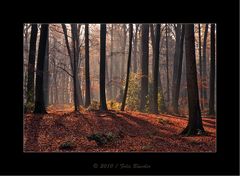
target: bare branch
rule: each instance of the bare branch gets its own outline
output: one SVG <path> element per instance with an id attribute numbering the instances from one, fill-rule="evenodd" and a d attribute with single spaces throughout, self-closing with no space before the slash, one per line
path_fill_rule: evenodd
<path id="1" fill-rule="evenodd" d="M 57 65 L 56 67 L 60 68 L 61 69 L 67 73 L 67 74 L 73 78 L 73 75 L 69 73 L 66 69 L 61 67 Z"/>

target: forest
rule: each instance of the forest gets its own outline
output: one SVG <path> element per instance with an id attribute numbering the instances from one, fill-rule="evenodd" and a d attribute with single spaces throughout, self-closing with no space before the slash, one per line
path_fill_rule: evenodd
<path id="1" fill-rule="evenodd" d="M 23 119 L 23 145 L 24 152 L 216 152 L 216 80 L 217 76 L 216 71 L 216 24 L 210 23 L 133 23 L 110 24 L 78 23 L 23 23 L 23 106 L 24 110 Z"/>

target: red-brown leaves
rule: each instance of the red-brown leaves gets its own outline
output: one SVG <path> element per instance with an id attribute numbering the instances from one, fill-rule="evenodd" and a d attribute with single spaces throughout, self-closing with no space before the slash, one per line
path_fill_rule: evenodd
<path id="1" fill-rule="evenodd" d="M 74 146 L 73 148 L 69 147 L 67 151 L 82 152 L 146 152 L 150 151 L 157 152 L 216 152 L 216 123 L 215 119 L 209 118 L 203 118 L 203 124 L 207 134 L 206 136 L 188 137 L 183 137 L 178 134 L 184 129 L 187 124 L 187 118 L 168 115 L 156 115 L 137 112 L 122 112 L 110 111 L 106 112 L 94 111 L 83 111 L 79 114 L 73 112 L 71 108 L 62 107 L 58 109 L 54 108 L 51 108 L 46 115 L 40 117 L 32 114 L 25 114 L 24 121 L 24 151 L 44 152 L 63 151 L 60 146 L 70 144 Z M 86 137 L 96 133 L 107 134 L 121 134 L 121 138 L 118 138 L 112 142 L 99 146 L 97 144 L 94 140 L 89 141 Z"/>

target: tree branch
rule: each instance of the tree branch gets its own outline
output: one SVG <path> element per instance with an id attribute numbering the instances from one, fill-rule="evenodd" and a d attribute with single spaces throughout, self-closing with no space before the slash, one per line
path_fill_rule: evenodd
<path id="1" fill-rule="evenodd" d="M 73 75 L 69 73 L 66 69 L 61 67 L 57 65 L 56 67 L 60 68 L 61 69 L 67 73 L 67 74 L 73 78 Z"/>

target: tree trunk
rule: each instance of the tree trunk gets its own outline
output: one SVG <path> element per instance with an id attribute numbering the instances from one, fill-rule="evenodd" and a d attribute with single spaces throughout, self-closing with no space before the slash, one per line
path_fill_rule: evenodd
<path id="1" fill-rule="evenodd" d="M 37 64 L 36 82 L 36 91 L 35 108 L 34 113 L 38 113 L 42 114 L 47 113 L 45 108 L 44 97 L 43 80 L 44 63 L 45 57 L 46 47 L 48 35 L 48 24 L 42 24 L 41 27 L 40 39 L 39 46 Z"/>
<path id="2" fill-rule="evenodd" d="M 180 47 L 181 31 L 181 24 L 177 24 L 176 31 L 175 29 L 176 33 L 176 39 L 175 50 L 174 57 L 173 74 L 172 91 L 172 102 L 173 112 L 177 114 L 178 114 L 178 103 L 176 99 L 176 91 L 177 79 L 178 69 L 180 65 L 179 66 L 180 56 Z"/>
<path id="3" fill-rule="evenodd" d="M 111 26 L 111 39 L 110 54 L 110 100 L 114 99 L 113 98 L 113 23 Z"/>
<path id="4" fill-rule="evenodd" d="M 141 42 L 142 50 L 142 55 L 141 60 L 142 60 L 141 64 L 142 68 L 141 83 L 141 92 L 140 97 L 141 95 L 140 102 L 140 111 L 145 111 L 147 99 L 148 93 L 148 74 L 149 54 L 149 25 L 147 24 L 142 24 L 142 38 Z"/>
<path id="5" fill-rule="evenodd" d="M 100 110 L 104 111 L 107 110 L 106 100 L 105 87 L 105 72 L 106 56 L 106 24 L 101 24 L 100 31 Z"/>
<path id="6" fill-rule="evenodd" d="M 182 134 L 187 135 L 197 135 L 202 134 L 204 133 L 204 129 L 202 123 L 201 113 L 199 103 L 198 89 L 197 78 L 196 64 L 195 53 L 195 47 L 194 28 L 194 24 L 185 24 L 185 40 L 186 62 L 187 82 L 188 100 L 189 118 L 187 127 L 183 130 Z"/>
<path id="7" fill-rule="evenodd" d="M 73 78 L 74 94 L 74 103 L 75 111 L 79 111 L 79 95 L 78 90 L 80 91 L 78 76 L 78 54 L 77 47 L 78 49 L 77 40 L 77 24 L 71 24 L 72 37 L 73 53 Z"/>
<path id="8" fill-rule="evenodd" d="M 160 24 L 157 24 L 156 29 L 156 36 L 155 40 L 152 40 L 153 43 L 155 43 L 155 48 L 154 53 L 153 55 L 155 56 L 154 59 L 153 81 L 153 113 L 157 114 L 158 112 L 158 84 L 159 68 L 159 56 L 160 40 Z"/>
<path id="9" fill-rule="evenodd" d="M 121 109 L 121 111 L 124 111 L 126 101 L 128 88 L 129 80 L 129 75 L 131 63 L 131 57 L 132 45 L 133 29 L 133 25 L 131 24 L 129 24 L 129 51 L 128 56 L 127 69 L 127 73 L 126 82 L 125 89 L 124 93 L 123 98 Z"/>
<path id="10" fill-rule="evenodd" d="M 168 26 L 166 23 L 166 33 L 165 31 L 166 37 L 166 70 L 167 74 L 166 72 L 167 76 L 167 103 L 169 106 L 170 101 L 169 86 L 169 72 L 168 65 L 169 67 L 168 61 L 169 63 L 168 54 Z"/>
<path id="11" fill-rule="evenodd" d="M 46 48 L 44 64 L 44 80 L 43 84 L 44 88 L 44 96 L 45 106 L 47 107 L 49 103 L 49 39 L 47 36 L 47 42 L 46 46 L 47 44 Z M 49 37 L 49 34 L 48 35 Z"/>
<path id="12" fill-rule="evenodd" d="M 215 83 L 214 85 L 215 81 L 215 24 L 211 24 L 211 55 L 210 76 L 210 90 L 209 107 L 209 115 L 213 115 L 215 114 L 214 105 L 215 93 L 214 88 L 215 90 Z"/>
<path id="13" fill-rule="evenodd" d="M 202 94 L 203 96 L 202 81 L 202 59 L 201 44 L 201 25 L 199 22 L 198 26 L 198 30 L 199 44 L 199 66 L 200 82 L 200 105 L 202 109 L 203 107 L 203 98 Z"/>
<path id="14" fill-rule="evenodd" d="M 134 44 L 133 59 L 133 72 L 136 73 L 137 73 L 137 51 L 138 39 L 137 35 L 138 37 L 137 33 L 138 35 L 138 26 L 140 25 L 136 24 L 135 28 L 136 26 L 136 28 L 134 40 Z"/>
<path id="15" fill-rule="evenodd" d="M 38 29 L 37 24 L 32 24 L 31 34 L 30 43 L 29 56 L 28 69 L 27 92 L 27 100 L 26 104 L 27 104 L 25 111 L 29 111 L 32 107 L 33 108 L 34 100 L 34 75 L 35 61 L 36 49 L 36 45 Z M 30 105 L 31 107 L 29 107 Z"/>
<path id="16" fill-rule="evenodd" d="M 85 24 L 85 82 L 86 86 L 85 107 L 88 107 L 89 106 L 91 102 L 89 101 L 91 100 L 90 95 L 90 81 L 89 66 L 89 25 L 87 24 Z"/>
<path id="17" fill-rule="evenodd" d="M 176 80 L 175 85 L 172 86 L 175 87 L 173 94 L 174 94 L 172 101 L 173 101 L 173 112 L 177 114 L 179 114 L 178 104 L 180 88 L 181 79 L 182 69 L 183 52 L 183 46 L 185 30 L 185 26 L 183 24 L 182 29 L 181 36 L 179 46 L 179 55 L 176 57 L 178 57 L 178 61 L 177 66 L 176 75 L 173 76 L 176 76 Z"/>
<path id="18" fill-rule="evenodd" d="M 152 47 L 152 81 L 154 78 L 154 67 L 155 51 L 155 40 L 156 40 L 154 32 L 154 25 L 152 24 L 148 27 L 150 27 L 150 32 Z M 148 91 L 150 92 L 149 97 L 149 111 L 153 113 L 154 113 L 154 102 L 153 98 L 154 100 L 153 93 L 154 95 L 153 91 L 154 83 L 152 83 L 152 90 Z"/>
<path id="19" fill-rule="evenodd" d="M 202 86 L 203 96 L 203 105 L 202 109 L 204 109 L 206 105 L 207 95 L 207 87 L 206 89 L 207 83 L 207 71 L 206 66 L 207 68 L 207 62 L 206 64 L 207 60 L 206 53 L 207 46 L 207 42 L 208 28 L 208 24 L 206 24 L 204 35 L 203 47 L 203 51 L 202 70 L 203 71 L 202 76 L 202 84 L 203 88 Z"/>

